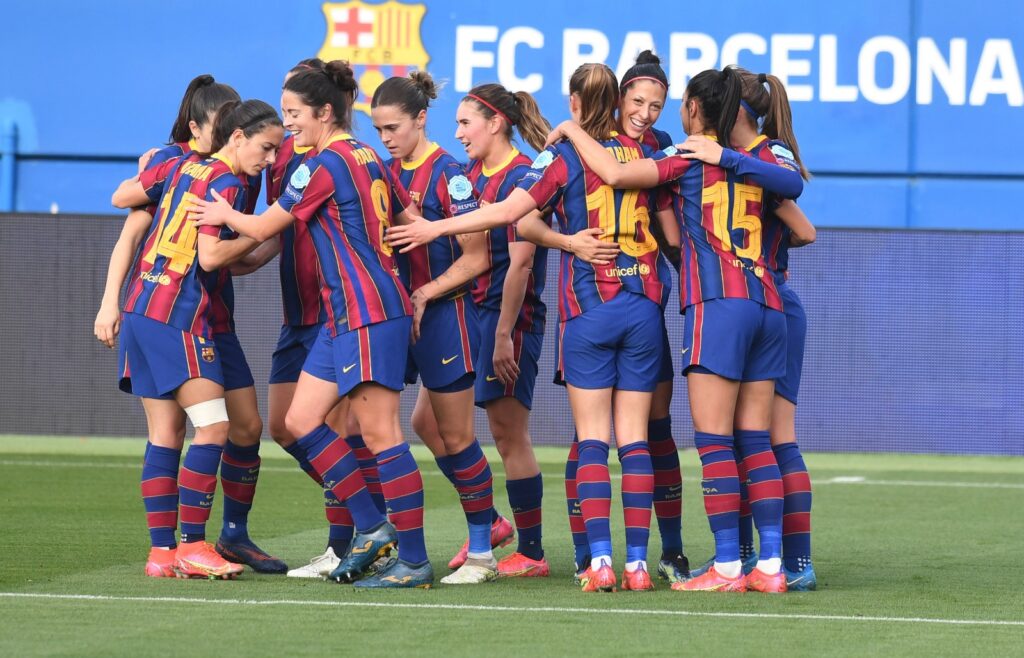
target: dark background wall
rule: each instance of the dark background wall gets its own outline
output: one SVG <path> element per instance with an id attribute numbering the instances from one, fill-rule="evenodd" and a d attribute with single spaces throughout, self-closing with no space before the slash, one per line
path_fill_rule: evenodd
<path id="1" fill-rule="evenodd" d="M 798 417 L 799 440 L 809 450 L 928 452 L 1024 455 L 1024 272 L 1018 265 L 1024 234 L 877 230 L 821 230 L 817 244 L 793 252 L 791 285 L 804 299 L 810 326 Z M 119 216 L 0 215 L 0 285 L 4 315 L 0 333 L 0 433 L 87 436 L 143 436 L 146 425 L 138 401 L 116 390 L 116 354 L 100 345 L 91 334 L 110 252 L 121 227 Z M 236 280 L 238 330 L 257 381 L 261 409 L 266 413 L 265 383 L 281 320 L 276 262 L 262 271 Z M 553 353 L 550 333 L 545 342 L 532 423 L 536 443 L 563 444 L 572 440 L 571 420 L 563 389 L 550 384 Z M 673 412 L 675 435 L 682 446 L 693 446 L 683 379 L 677 376 Z M 668 318 L 675 360 L 678 364 L 682 324 L 674 292 Z M 546 296 L 552 309 L 557 268 L 551 266 Z M 404 393 L 403 422 L 407 423 L 415 389 Z M 478 411 L 478 435 L 489 441 L 484 414 Z"/>

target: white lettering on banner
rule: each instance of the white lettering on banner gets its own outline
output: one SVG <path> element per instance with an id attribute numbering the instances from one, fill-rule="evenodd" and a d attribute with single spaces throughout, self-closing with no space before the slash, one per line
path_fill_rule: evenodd
<path id="1" fill-rule="evenodd" d="M 930 38 L 922 38 L 918 40 L 916 73 L 917 79 L 916 102 L 922 105 L 932 104 L 933 98 L 933 79 L 939 83 L 952 106 L 963 106 L 966 101 L 967 56 L 967 39 L 951 39 L 949 47 L 949 62 L 945 60 L 934 40 Z"/>
<path id="2" fill-rule="evenodd" d="M 656 51 L 653 36 L 650 32 L 628 32 L 625 37 L 619 58 L 615 73 L 620 82 L 624 82 L 623 77 L 627 70 L 634 65 L 636 58 L 642 51 L 647 50 Z"/>
<path id="3" fill-rule="evenodd" d="M 699 33 L 672 33 L 670 37 L 670 51 L 668 71 L 669 79 L 669 96 L 673 99 L 681 99 L 688 80 L 704 70 L 714 67 L 718 59 L 718 47 L 713 38 L 708 35 Z M 691 50 L 697 51 L 698 55 L 694 58 L 690 58 L 689 54 Z"/>
<path id="4" fill-rule="evenodd" d="M 791 83 L 789 79 L 791 76 L 804 77 L 811 75 L 811 61 L 806 58 L 797 58 L 792 55 L 792 51 L 809 51 L 813 49 L 815 39 L 813 35 L 805 34 L 779 34 L 771 36 L 771 64 L 770 69 L 771 73 L 778 77 L 786 87 L 790 101 L 811 101 L 814 97 L 814 90 L 811 85 Z"/>
<path id="5" fill-rule="evenodd" d="M 563 95 L 568 95 L 569 78 L 580 65 L 591 62 L 606 62 L 610 51 L 609 39 L 603 32 L 592 29 L 564 29 L 563 34 L 563 54 L 561 83 Z"/>
<path id="6" fill-rule="evenodd" d="M 473 86 L 473 68 L 485 69 L 494 67 L 495 59 L 493 52 L 475 50 L 475 44 L 485 42 L 494 43 L 498 36 L 498 28 L 494 26 L 471 26 L 459 25 L 456 29 L 455 78 L 455 90 L 461 92 L 468 92 Z"/>
<path id="7" fill-rule="evenodd" d="M 861 48 L 858 58 L 858 82 L 861 92 L 867 101 L 881 105 L 894 104 L 903 99 L 909 90 L 911 79 L 911 56 L 908 48 L 901 40 L 890 36 L 879 36 L 869 39 Z M 876 66 L 881 53 L 886 53 L 892 57 L 892 83 L 887 89 L 877 85 Z"/>
<path id="8" fill-rule="evenodd" d="M 978 106 L 1003 100 L 1010 107 L 1024 106 L 1024 89 L 1013 43 L 1010 39 L 987 39 L 972 49 L 965 38 L 951 38 L 947 45 L 925 36 L 912 43 L 891 35 L 876 35 L 859 44 L 842 43 L 836 34 L 772 34 L 736 33 L 719 42 L 710 35 L 697 32 L 675 32 L 668 34 L 668 53 L 659 52 L 669 77 L 669 98 L 680 99 L 689 80 L 703 70 L 737 63 L 753 70 L 766 68 L 740 60 L 768 56 L 769 70 L 785 84 L 791 101 L 802 102 L 849 103 L 861 100 L 880 105 L 896 104 L 909 98 L 921 106 L 936 102 L 935 83 L 942 89 L 938 97 L 952 106 Z M 496 26 L 456 26 L 455 90 L 466 93 L 477 82 L 496 79 L 508 88 L 534 93 L 555 82 L 544 78 L 555 68 L 549 64 L 538 70 L 516 71 L 516 60 L 521 46 L 542 50 L 552 35 L 532 26 L 518 26 L 502 31 Z M 642 49 L 655 49 L 663 37 L 647 31 L 627 31 L 614 53 L 608 36 L 600 30 L 567 27 L 562 31 L 561 94 L 568 95 L 568 79 L 581 63 L 614 61 L 620 79 Z M 967 54 L 972 51 L 978 56 L 974 70 Z"/>
<path id="9" fill-rule="evenodd" d="M 520 78 L 516 73 L 515 65 L 516 47 L 521 44 L 536 49 L 543 48 L 545 41 L 544 34 L 535 28 L 529 27 L 514 27 L 505 32 L 501 37 L 498 44 L 498 79 L 500 84 L 514 91 L 525 91 L 531 93 L 538 91 L 543 85 L 543 76 L 539 73 L 532 73 Z"/>
<path id="10" fill-rule="evenodd" d="M 740 33 L 728 37 L 723 44 L 721 50 L 721 66 L 736 65 L 740 64 L 739 59 L 739 53 L 743 51 L 747 51 L 753 54 L 762 56 L 767 53 L 767 42 L 762 36 L 751 33 Z"/>
<path id="11" fill-rule="evenodd" d="M 984 105 L 989 95 L 1000 94 L 1005 95 L 1010 106 L 1018 107 L 1024 105 L 1024 92 L 1011 41 L 1003 39 L 990 39 L 985 42 L 975 79 L 970 91 L 969 102 L 972 106 Z M 997 67 L 1001 71 L 1002 77 L 995 77 Z"/>
<path id="12" fill-rule="evenodd" d="M 824 102 L 855 102 L 858 97 L 858 90 L 856 85 L 839 85 L 837 80 L 838 72 L 838 58 L 837 35 L 821 35 L 819 42 L 820 72 L 820 88 L 819 99 Z"/>

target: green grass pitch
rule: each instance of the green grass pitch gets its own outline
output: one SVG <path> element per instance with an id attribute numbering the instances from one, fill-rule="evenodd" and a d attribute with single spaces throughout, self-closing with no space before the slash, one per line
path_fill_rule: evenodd
<path id="1" fill-rule="evenodd" d="M 505 580 L 474 587 L 437 586 L 429 591 L 356 592 L 349 586 L 247 573 L 237 581 L 150 579 L 141 574 L 149 542 L 137 488 L 143 443 L 133 440 L 0 437 L 0 655 L 146 656 L 439 655 L 447 656 L 668 655 L 1020 655 L 1024 648 L 1024 590 L 1018 568 L 1024 546 L 1024 459 L 923 456 L 813 454 L 807 457 L 814 486 L 814 548 L 819 591 L 775 597 L 671 592 L 663 583 L 653 593 L 582 594 L 572 583 L 572 557 L 562 481 L 565 448 L 539 449 L 545 477 L 545 544 L 553 575 L 546 579 Z M 274 444 L 264 444 L 264 467 L 249 528 L 256 542 L 296 567 L 323 550 L 326 533 L 319 491 Z M 415 449 L 425 480 L 427 545 L 439 578 L 466 534 L 456 495 L 421 448 Z M 700 499 L 698 461 L 694 452 L 684 452 L 684 538 L 691 563 L 700 564 L 713 547 Z M 612 503 L 617 570 L 622 566 L 621 512 Z M 500 465 L 495 467 L 496 503 L 508 513 Z M 220 504 L 211 518 L 210 537 L 217 538 Z M 655 527 L 649 548 L 655 561 L 660 547 Z"/>

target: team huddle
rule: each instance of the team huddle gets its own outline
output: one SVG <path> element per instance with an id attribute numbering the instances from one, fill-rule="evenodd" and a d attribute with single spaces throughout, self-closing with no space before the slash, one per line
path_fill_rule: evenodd
<path id="1" fill-rule="evenodd" d="M 144 572 L 151 577 L 234 578 L 244 570 L 335 580 L 364 588 L 432 587 L 435 577 L 423 539 L 423 482 L 398 420 L 400 391 L 421 382 L 410 424 L 458 494 L 469 535 L 440 582 L 455 585 L 550 575 L 542 541 L 543 481 L 528 429 L 547 316 L 543 296 L 548 249 L 559 251 L 555 381 L 566 388 L 576 432 L 566 463 L 565 491 L 579 587 L 585 592 L 654 589 L 647 553 L 653 509 L 662 547 L 654 572 L 675 590 L 778 593 L 816 588 L 810 548 L 811 486 L 793 427 L 807 323 L 799 299 L 787 285 L 788 248 L 814 241 L 814 228 L 794 202 L 809 176 L 800 159 L 785 89 L 776 77 L 731 67 L 692 77 L 682 98 L 682 144 L 654 126 L 666 101 L 668 82 L 657 57 L 645 50 L 620 81 L 605 64 L 581 65 L 569 80 L 571 119 L 552 129 L 530 94 L 483 83 L 461 98 L 455 120 L 469 163 L 463 163 L 427 138 L 427 114 L 438 89 L 426 71 L 385 80 L 371 96 L 371 117 L 389 159 L 349 134 L 358 85 L 346 61 L 303 60 L 285 75 L 280 114 L 204 74 L 187 88 L 167 146 L 140 157 L 138 175 L 120 184 L 112 204 L 131 210 L 113 251 L 94 332 L 101 343 L 118 349 L 120 389 L 141 398 L 149 429 L 140 485 L 152 544 Z M 262 428 L 253 377 L 235 332 L 232 278 L 255 271 L 278 258 L 285 321 L 271 362 L 268 432 L 323 491 L 328 537 L 325 552 L 295 570 L 261 549 L 249 537 L 248 520 L 258 482 Z M 678 281 L 684 331 L 682 356 L 715 556 L 692 570 L 681 541 L 682 477 L 669 414 L 675 369 L 668 341 L 666 310 L 673 279 Z M 611 560 L 609 449 L 614 437 L 621 466 L 626 559 L 620 580 Z M 504 469 L 511 521 L 497 510 L 490 465 L 474 433 L 475 407 L 483 407 Z M 205 538 L 219 473 L 223 495 L 223 526 L 215 546 Z M 532 160 L 515 148 L 513 131 L 538 154 Z M 182 461 L 187 418 L 196 431 Z M 499 560 L 493 551 L 515 542 L 515 551 Z M 253 214 L 264 188 L 268 210 Z"/>

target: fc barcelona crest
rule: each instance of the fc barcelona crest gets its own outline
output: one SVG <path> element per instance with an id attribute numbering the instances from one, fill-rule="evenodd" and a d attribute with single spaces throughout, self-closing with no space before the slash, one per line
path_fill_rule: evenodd
<path id="1" fill-rule="evenodd" d="M 201 355 L 203 360 L 210 363 L 214 362 L 215 358 L 215 351 L 213 347 L 206 346 L 201 348 Z"/>
<path id="2" fill-rule="evenodd" d="M 360 0 L 354 0 L 347 2 L 325 3 L 322 7 L 326 19 L 327 33 L 318 57 L 325 61 L 341 59 L 350 62 L 359 85 L 359 94 L 353 108 L 368 114 L 370 101 L 375 90 L 387 77 L 407 75 L 411 69 L 425 69 L 429 59 L 421 38 L 421 23 L 427 7 L 423 4 L 409 5 L 392 0 L 381 4 L 369 4 Z"/>

